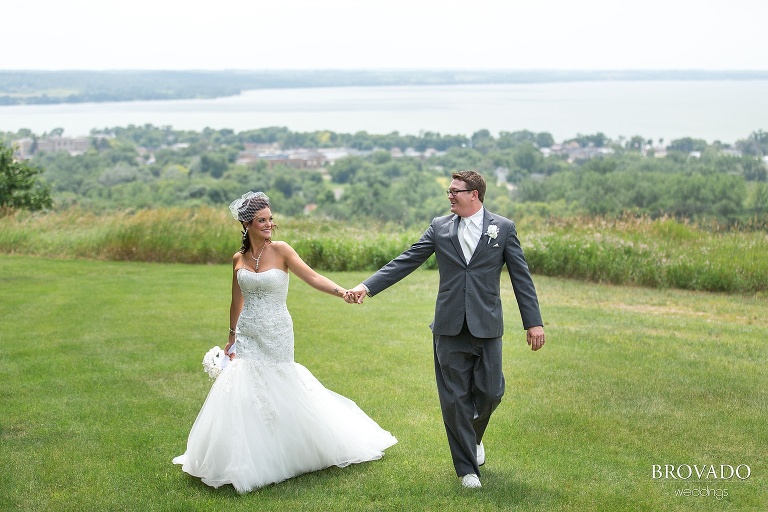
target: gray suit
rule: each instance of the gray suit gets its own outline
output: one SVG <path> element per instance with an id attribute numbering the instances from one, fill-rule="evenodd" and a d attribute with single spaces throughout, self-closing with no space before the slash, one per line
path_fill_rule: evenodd
<path id="1" fill-rule="evenodd" d="M 434 253 L 437 260 L 440 276 L 434 320 L 431 327 L 433 333 L 437 387 L 454 465 L 459 476 L 471 473 L 480 474 L 476 459 L 476 444 L 481 441 L 491 413 L 500 402 L 504 391 L 504 380 L 501 368 L 501 337 L 504 331 L 502 306 L 500 296 L 500 276 L 503 266 L 507 267 L 525 329 L 543 325 L 535 289 L 513 222 L 485 210 L 481 237 L 469 263 L 465 260 L 457 235 L 460 218 L 454 214 L 435 218 L 420 240 L 364 281 L 371 297 L 401 280 L 419 267 Z M 488 225 L 497 225 L 498 233 L 494 239 L 488 235 Z"/>

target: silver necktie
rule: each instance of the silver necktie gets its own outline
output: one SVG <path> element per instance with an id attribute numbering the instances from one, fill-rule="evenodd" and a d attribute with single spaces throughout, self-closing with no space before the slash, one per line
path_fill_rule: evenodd
<path id="1" fill-rule="evenodd" d="M 459 237 L 465 259 L 468 264 L 470 260 L 474 251 L 475 242 L 474 242 L 469 224 L 469 220 L 466 218 L 462 218 L 460 225 L 460 230 Z"/>

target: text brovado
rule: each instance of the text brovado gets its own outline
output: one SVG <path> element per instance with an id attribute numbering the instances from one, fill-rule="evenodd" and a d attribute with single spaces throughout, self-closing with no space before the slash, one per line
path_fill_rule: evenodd
<path id="1" fill-rule="evenodd" d="M 735 478 L 742 480 L 748 479 L 751 475 L 751 469 L 749 465 L 745 464 L 740 464 L 735 466 L 728 464 L 720 464 L 719 466 L 711 464 L 700 465 L 696 464 L 682 464 L 676 466 L 672 464 L 658 465 L 654 464 L 652 467 L 652 477 L 655 481 L 656 479 L 679 480 L 688 480 L 695 476 L 699 480 L 729 480 Z"/>

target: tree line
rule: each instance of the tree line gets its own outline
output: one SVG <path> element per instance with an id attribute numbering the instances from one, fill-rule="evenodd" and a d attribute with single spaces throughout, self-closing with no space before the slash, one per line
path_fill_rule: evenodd
<path id="1" fill-rule="evenodd" d="M 91 149 L 76 157 L 64 152 L 39 152 L 23 165 L 38 170 L 42 190 L 47 186 L 56 209 L 76 205 L 95 210 L 131 209 L 170 206 L 224 205 L 247 190 L 262 190 L 271 196 L 279 215 L 310 215 L 345 220 L 367 219 L 411 225 L 421 224 L 448 210 L 444 191 L 454 170 L 475 169 L 485 174 L 489 185 L 486 200 L 488 208 L 513 218 L 523 215 L 566 217 L 580 215 L 618 216 L 631 214 L 733 224 L 757 221 L 762 226 L 768 214 L 768 170 L 764 158 L 768 153 L 768 133 L 758 130 L 731 146 L 687 137 L 661 145 L 640 136 L 613 141 L 601 133 L 581 136 L 556 144 L 549 132 L 502 132 L 496 136 L 482 129 L 469 136 L 427 132 L 419 135 L 316 132 L 293 132 L 280 126 L 240 132 L 208 129 L 197 132 L 145 125 L 91 131 Z M 236 163 L 247 144 L 269 144 L 284 150 L 294 148 L 352 148 L 359 153 L 341 159 L 324 169 L 297 169 L 260 160 L 248 165 Z M 602 148 L 588 157 L 572 157 L 563 147 Z M 27 130 L 4 134 L 6 152 L 14 139 L 37 136 Z M 438 152 L 429 158 L 396 155 L 410 148 L 419 153 L 431 148 Z"/>
<path id="2" fill-rule="evenodd" d="M 655 70 L 613 70 L 603 71 L 555 70 L 260 70 L 225 70 L 221 71 L 189 70 L 112 70 L 96 71 L 74 70 L 49 71 L 31 70 L 0 70 L 0 106 L 5 105 L 149 100 L 208 98 L 236 95 L 246 90 L 270 88 L 287 88 L 379 86 L 531 83 L 618 80 L 768 80 L 768 71 Z"/>

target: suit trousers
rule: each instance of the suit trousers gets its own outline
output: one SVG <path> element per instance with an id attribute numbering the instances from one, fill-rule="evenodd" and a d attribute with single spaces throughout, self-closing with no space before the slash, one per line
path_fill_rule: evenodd
<path id="1" fill-rule="evenodd" d="M 440 404 L 454 466 L 458 477 L 473 473 L 480 475 L 479 467 L 477 463 L 477 445 L 481 442 L 491 415 L 501 401 L 505 387 L 505 381 L 502 370 L 502 338 L 477 338 L 471 335 L 465 321 L 463 329 L 457 336 L 433 335 L 436 382 Z"/>

